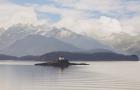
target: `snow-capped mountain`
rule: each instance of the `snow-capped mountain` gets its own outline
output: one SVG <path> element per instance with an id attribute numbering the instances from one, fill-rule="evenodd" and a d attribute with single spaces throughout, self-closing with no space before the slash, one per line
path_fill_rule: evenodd
<path id="1" fill-rule="evenodd" d="M 80 50 L 101 49 L 110 49 L 109 47 L 104 45 L 93 38 L 88 37 L 83 35 L 78 34 L 66 28 L 49 27 L 42 25 L 39 26 L 27 25 L 18 24 L 11 27 L 10 27 L 2 33 L 1 32 L 0 39 L 0 47 L 1 53 L 5 52 L 5 54 L 14 55 L 14 53 L 18 54 L 22 55 L 21 54 L 25 55 L 25 53 L 32 54 L 42 54 L 43 52 L 40 47 L 40 52 L 38 48 L 37 51 L 39 52 L 37 53 L 32 53 L 37 50 L 34 48 L 32 48 L 30 47 L 35 45 L 35 44 L 43 47 L 45 48 L 45 47 L 41 45 L 44 43 L 36 40 L 36 42 L 40 43 L 41 44 L 31 43 L 34 42 L 34 41 L 30 40 L 30 43 L 28 40 L 29 37 L 28 36 L 32 35 L 39 36 L 37 35 L 42 36 L 48 38 L 53 38 L 57 40 L 61 41 L 61 43 L 67 43 L 65 44 L 68 47 L 66 48 L 70 48 L 70 45 L 76 48 L 75 49 L 75 50 L 82 49 Z M 48 44 L 47 44 L 43 44 L 47 46 L 46 47 L 47 49 L 44 49 L 46 52 L 52 51 L 56 51 L 58 49 L 53 49 L 49 50 L 49 48 Z M 25 51 L 25 52 L 22 53 L 20 50 L 23 46 L 24 48 L 21 50 L 25 49 L 25 50 L 27 49 L 31 51 L 29 53 Z M 27 44 L 28 46 L 28 42 L 29 44 L 29 48 L 26 46 L 25 48 L 24 45 L 21 44 Z M 58 44 L 59 46 L 60 42 L 59 43 L 55 43 L 57 48 L 58 47 L 59 48 L 57 45 Z M 62 48 L 61 48 L 62 51 L 66 51 L 66 49 Z M 25 41 L 23 39 L 27 40 L 27 42 L 25 43 L 21 43 Z M 46 39 L 46 41 L 44 39 L 44 42 L 48 43 L 47 42 L 47 40 L 50 40 L 48 39 Z M 54 40 L 52 39 L 51 39 L 52 41 Z M 50 46 L 52 45 L 50 44 L 49 44 Z M 63 45 L 62 45 L 63 47 L 65 46 Z M 36 48 L 38 47 L 36 45 Z M 73 50 L 72 47 L 71 49 Z M 55 48 L 54 46 L 53 48 Z M 79 49 L 76 49 L 77 48 Z"/>
<path id="2" fill-rule="evenodd" d="M 39 35 L 30 35 L 22 39 L 18 40 L 3 51 L 4 54 L 12 55 L 17 56 L 32 55 L 41 55 L 48 52 L 59 51 L 80 51 L 80 49 L 76 47 L 72 46 L 74 45 L 68 44 L 66 43 L 56 39 L 55 38 L 47 37 Z"/>
<path id="3" fill-rule="evenodd" d="M 140 49 L 139 44 L 140 46 L 140 40 L 139 36 L 140 36 L 139 34 L 135 35 L 131 35 L 127 33 L 123 32 L 119 32 L 121 33 L 113 33 L 109 36 L 106 38 L 98 38 L 98 40 L 111 47 L 112 47 L 120 52 L 128 54 L 133 54 L 140 55 Z"/>
<path id="4" fill-rule="evenodd" d="M 3 31 L 0 35 L 0 50 L 1 50 L 7 47 L 13 43 L 17 40 L 21 39 L 29 35 L 34 33 L 37 29 L 33 26 L 31 25 L 26 25 L 19 24 L 15 25 L 11 27 L 10 26 L 7 30 L 3 30 Z"/>
<path id="5" fill-rule="evenodd" d="M 140 35 L 133 36 L 125 33 L 120 33 L 122 34 L 119 34 L 114 37 L 118 42 L 117 41 L 115 45 L 115 43 L 113 44 L 114 48 L 116 48 L 120 50 L 122 50 L 127 53 L 130 54 L 135 54 L 140 55 L 140 46 L 139 48 L 140 42 L 140 38 L 139 37 Z"/>
<path id="6" fill-rule="evenodd" d="M 29 25 L 18 24 L 16 25 L 15 25 L 6 29 L 1 28 L 0 31 L 0 50 L 3 50 L 9 47 L 18 40 L 20 40 L 29 36 L 30 35 L 42 35 L 42 36 L 54 38 L 63 42 L 66 43 L 70 44 L 76 47 L 80 48 L 84 50 L 104 49 L 111 49 L 112 51 L 112 48 L 120 52 L 128 54 L 135 54 L 140 55 L 140 49 L 139 44 L 140 46 L 140 41 L 139 37 L 140 35 L 130 35 L 127 33 L 123 32 L 117 33 L 113 33 L 109 35 L 111 36 L 103 37 L 97 37 L 95 40 L 93 37 L 89 37 L 81 34 L 78 34 L 66 28 L 48 27 L 50 26 L 44 25 L 37 26 Z M 100 36 L 102 36 L 101 34 Z"/>
<path id="7" fill-rule="evenodd" d="M 20 24 L 13 26 L 4 31 L 0 36 L 0 49 L 4 48 L 10 45 L 17 40 L 21 39 L 29 35 L 33 34 L 40 35 L 48 37 L 53 37 L 55 38 L 63 41 L 74 45 L 80 48 L 88 49 L 101 48 L 107 48 L 106 46 L 101 44 L 101 43 L 96 40 L 92 38 L 90 38 L 86 36 L 78 34 L 69 30 L 70 29 L 62 28 L 51 27 L 35 26 L 37 27 L 30 25 L 25 25 Z"/>
<path id="8" fill-rule="evenodd" d="M 70 44 L 72 44 L 77 47 L 84 49 L 93 49 L 104 48 L 108 49 L 110 48 L 106 46 L 94 39 L 83 35 L 78 34 L 74 32 L 73 32 L 70 30 L 66 28 L 52 28 L 51 30 L 47 31 L 47 34 L 46 32 L 45 36 L 52 37 L 53 37 L 60 40 L 64 42 L 66 42 Z"/>
<path id="9" fill-rule="evenodd" d="M 1 35 L 5 30 L 4 28 L 0 28 L 0 37 Z"/>

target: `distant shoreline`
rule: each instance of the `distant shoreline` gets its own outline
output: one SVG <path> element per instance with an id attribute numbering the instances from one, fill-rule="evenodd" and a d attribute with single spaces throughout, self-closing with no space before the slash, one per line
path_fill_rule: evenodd
<path id="1" fill-rule="evenodd" d="M 122 61 L 120 62 L 127 61 L 131 61 L 135 62 L 140 61 L 140 60 L 68 60 L 73 62 L 74 61 L 80 61 L 84 62 L 82 61 L 87 62 L 91 62 L 89 61 L 98 62 L 111 62 L 109 61 L 113 62 Z M 10 59 L 4 60 L 0 59 L 0 61 L 36 61 L 45 62 L 45 60 L 21 60 L 19 59 L 14 60 Z M 46 60 L 46 61 L 50 61 L 48 60 Z"/>
<path id="2" fill-rule="evenodd" d="M 38 56 L 34 56 L 30 55 L 19 57 L 15 56 L 3 55 L 5 54 L 0 54 L 0 60 L 11 60 L 26 61 L 49 61 L 58 59 L 58 57 L 62 56 L 71 61 L 139 61 L 139 59 L 137 55 L 127 55 L 110 52 L 106 52 L 94 53 L 85 53 L 81 52 L 83 53 L 77 52 L 50 52 L 52 53 L 47 53 L 43 55 Z"/>

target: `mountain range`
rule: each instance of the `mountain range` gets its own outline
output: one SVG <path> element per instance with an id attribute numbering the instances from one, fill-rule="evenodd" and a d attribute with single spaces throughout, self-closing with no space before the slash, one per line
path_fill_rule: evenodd
<path id="1" fill-rule="evenodd" d="M 47 27 L 38 26 L 28 25 L 17 24 L 5 30 L 4 31 L 0 36 L 0 53 L 2 54 L 18 56 L 31 55 L 39 55 L 50 52 L 59 51 L 70 51 L 75 52 L 98 49 L 110 49 L 111 51 L 111 48 L 99 42 L 93 38 L 88 37 L 80 34 L 78 34 L 66 28 Z"/>
<path id="2" fill-rule="evenodd" d="M 119 33 L 113 33 L 109 36 L 106 37 L 108 38 L 101 37 L 103 38 L 98 37 L 98 40 L 106 45 L 107 45 L 115 49 L 119 52 L 125 53 L 128 54 L 134 54 L 140 56 L 140 46 L 139 48 L 140 42 L 140 37 L 139 39 L 140 34 L 138 33 L 135 35 L 131 35 L 125 32 L 121 32 Z"/>
<path id="3" fill-rule="evenodd" d="M 117 33 L 113 33 L 109 36 L 99 37 L 103 35 L 102 34 L 96 35 L 94 37 L 94 33 L 92 37 L 87 35 L 76 33 L 69 29 L 64 27 L 60 28 L 52 26 L 52 27 L 45 25 L 40 25 L 36 26 L 30 25 L 20 24 L 16 24 L 18 25 L 14 25 L 6 29 L 2 28 L 0 28 L 0 54 L 12 55 L 16 56 L 33 55 L 42 55 L 40 54 L 56 51 L 73 51 L 77 52 L 82 51 L 93 52 L 91 51 L 98 52 L 104 52 L 104 50 L 113 51 L 120 53 L 129 54 L 129 55 L 133 54 L 138 55 L 140 56 L 140 46 L 139 48 L 140 42 L 139 35 L 131 35 L 127 33 L 123 32 Z M 30 38 L 33 37 L 35 38 Z M 56 43 L 51 43 L 54 42 Z"/>
<path id="4" fill-rule="evenodd" d="M 47 37 L 39 35 L 30 35 L 28 36 L 23 39 L 18 40 L 7 48 L 6 49 L 5 48 L 3 52 L 9 55 L 23 56 L 26 55 L 40 55 L 48 52 L 57 51 L 80 51 L 80 49 L 72 45 L 61 41 L 57 39 L 51 37 Z"/>
<path id="5" fill-rule="evenodd" d="M 58 39 L 62 41 L 73 45 L 80 48 L 85 49 L 90 49 L 88 50 L 93 49 L 102 48 L 106 49 L 110 49 L 111 48 L 105 45 L 100 42 L 99 42 L 93 38 L 92 38 L 85 36 L 84 36 L 80 34 L 76 34 L 78 33 L 73 32 L 70 30 L 66 28 L 60 28 L 62 29 L 54 28 L 53 29 L 47 32 L 46 35 L 47 36 L 53 37 Z"/>

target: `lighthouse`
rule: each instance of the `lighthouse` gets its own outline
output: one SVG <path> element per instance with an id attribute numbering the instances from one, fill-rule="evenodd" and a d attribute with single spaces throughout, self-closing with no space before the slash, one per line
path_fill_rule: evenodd
<path id="1" fill-rule="evenodd" d="M 57 59 L 60 61 L 64 60 L 66 59 L 62 56 L 61 56 Z"/>

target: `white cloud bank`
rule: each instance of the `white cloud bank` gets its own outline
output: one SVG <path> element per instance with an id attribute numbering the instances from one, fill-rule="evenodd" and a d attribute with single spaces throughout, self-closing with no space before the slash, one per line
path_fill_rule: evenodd
<path id="1" fill-rule="evenodd" d="M 5 28 L 15 24 L 21 23 L 24 24 L 36 24 L 38 23 L 37 16 L 35 12 L 33 7 L 22 6 L 14 4 L 10 4 L 11 3 L 7 4 L 0 4 L 0 27 L 4 27 Z"/>
<path id="2" fill-rule="evenodd" d="M 27 24 L 31 24 L 36 25 L 40 23 L 41 21 L 37 18 L 38 12 L 35 11 L 60 14 L 61 19 L 57 22 L 53 23 L 54 26 L 61 27 L 65 27 L 70 29 L 78 33 L 84 33 L 92 37 L 98 35 L 105 37 L 103 36 L 108 36 L 113 33 L 127 32 L 127 33 L 131 34 L 135 34 L 140 33 L 140 20 L 139 22 L 140 16 L 140 5 L 136 0 L 131 2 L 122 0 L 52 0 L 56 3 L 57 3 L 63 7 L 57 7 L 54 5 L 50 5 L 46 4 L 40 5 L 39 4 L 35 5 L 29 4 L 29 6 L 18 5 L 16 4 L 11 3 L 3 4 L 3 2 L 0 6 L 0 27 L 5 27 L 10 26 L 14 24 L 20 23 Z M 48 19 L 46 18 L 43 20 L 45 24 L 46 23 Z M 109 16 L 113 11 L 114 15 L 115 16 Z M 134 12 L 137 15 L 132 15 L 130 14 Z M 89 17 L 91 16 L 98 16 L 96 17 Z M 5 0 L 1 0 L 0 2 L 2 2 Z M 69 8 L 64 8 L 64 7 L 68 7 Z M 131 15 L 131 17 L 127 17 L 130 16 Z"/>
<path id="3" fill-rule="evenodd" d="M 59 21 L 53 24 L 57 26 L 58 27 L 66 27 L 76 32 L 81 33 L 85 33 L 90 36 L 98 35 L 109 37 L 112 33 L 116 33 L 125 32 L 131 35 L 134 35 L 140 33 L 139 29 L 140 27 L 140 20 L 139 22 L 140 14 L 140 4 L 136 4 L 138 3 L 135 1 L 130 1 L 132 2 L 121 0 L 73 0 L 69 1 L 63 0 L 55 0 L 56 2 L 60 4 L 64 7 L 70 7 L 68 8 L 60 8 L 53 6 L 46 5 L 40 6 L 38 7 L 40 11 L 44 12 L 48 12 L 55 13 L 59 14 L 61 17 L 60 21 Z M 89 17 L 96 15 L 96 13 L 98 17 Z M 108 16 L 113 13 L 114 16 Z M 135 14 L 136 12 L 136 15 L 130 15 L 134 13 Z M 99 15 L 98 13 L 99 11 Z"/>

